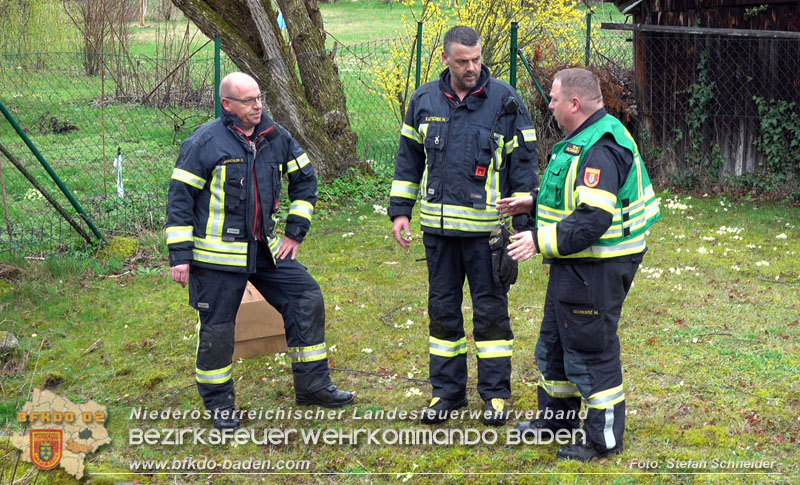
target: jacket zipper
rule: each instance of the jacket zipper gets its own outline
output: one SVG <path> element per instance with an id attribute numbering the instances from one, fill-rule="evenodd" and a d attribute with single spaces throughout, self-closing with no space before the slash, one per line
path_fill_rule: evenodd
<path id="1" fill-rule="evenodd" d="M 256 144 L 248 138 L 246 138 L 253 153 L 253 176 L 255 191 L 255 212 L 253 229 L 256 240 L 261 240 L 260 225 L 260 206 L 256 167 L 256 157 L 257 151 Z"/>

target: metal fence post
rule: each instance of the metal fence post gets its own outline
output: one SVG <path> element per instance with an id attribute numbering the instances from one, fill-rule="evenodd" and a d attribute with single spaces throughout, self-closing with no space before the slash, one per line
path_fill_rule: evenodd
<path id="1" fill-rule="evenodd" d="M 591 50 L 591 21 L 592 13 L 587 11 L 586 18 L 586 31 L 587 31 L 586 35 L 585 56 L 585 64 L 587 68 L 590 64 Z"/>
<path id="2" fill-rule="evenodd" d="M 423 22 L 419 20 L 417 27 L 416 50 L 416 68 L 415 85 L 415 89 L 419 89 L 421 82 L 421 67 L 422 45 L 422 36 Z"/>
<path id="3" fill-rule="evenodd" d="M 516 56 L 518 40 L 518 22 L 512 22 L 511 25 L 510 67 L 509 78 L 509 84 L 516 90 L 517 78 L 517 56 Z"/>
<path id="4" fill-rule="evenodd" d="M 34 155 L 74 208 L 89 227 L 97 238 L 107 243 L 103 235 L 95 226 L 92 221 L 70 191 L 48 163 L 13 116 L 7 109 L 5 105 L 0 100 L 0 110 L 15 130 L 20 138 L 23 140 L 33 155 Z"/>
<path id="5" fill-rule="evenodd" d="M 214 83 L 215 113 L 215 117 L 221 117 L 221 100 L 219 96 L 219 89 L 221 81 L 221 39 L 219 35 L 214 37 L 214 47 L 215 51 L 214 64 Z"/>

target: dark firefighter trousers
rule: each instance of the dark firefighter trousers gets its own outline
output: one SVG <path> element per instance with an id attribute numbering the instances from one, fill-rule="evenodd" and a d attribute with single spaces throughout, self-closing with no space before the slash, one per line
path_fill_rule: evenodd
<path id="1" fill-rule="evenodd" d="M 196 373 L 197 387 L 207 409 L 222 409 L 234 406 L 234 382 L 231 370 L 234 347 L 235 318 L 248 280 L 283 317 L 294 379 L 295 392 L 314 392 L 331 384 L 325 348 L 325 318 L 324 301 L 319 285 L 300 262 L 287 259 L 274 262 L 266 245 L 259 244 L 256 272 L 251 274 L 222 271 L 192 267 L 189 274 L 190 304 L 198 311 L 200 320 L 196 361 Z"/>
<path id="2" fill-rule="evenodd" d="M 466 398 L 467 368 L 467 349 L 463 315 L 461 311 L 465 276 L 468 281 L 473 305 L 473 330 L 477 353 L 478 391 L 483 400 L 498 398 L 508 399 L 511 395 L 510 388 L 511 360 L 513 337 L 508 314 L 508 300 L 506 290 L 495 285 L 492 275 L 491 251 L 488 242 L 488 236 L 474 237 L 458 237 L 440 236 L 424 233 L 423 242 L 425 247 L 429 281 L 429 299 L 428 303 L 430 359 L 429 370 L 434 397 L 453 400 Z"/>
<path id="3" fill-rule="evenodd" d="M 557 427 L 576 428 L 580 425 L 578 415 L 582 399 L 587 408 L 584 430 L 588 442 L 601 451 L 622 447 L 625 422 L 625 406 L 620 357 L 620 344 L 617 332 L 622 306 L 640 262 L 622 262 L 606 261 L 573 264 L 558 262 L 550 265 L 550 274 L 540 335 L 535 350 L 535 357 L 541 374 L 538 390 L 538 405 L 541 417 L 549 418 L 549 424 Z M 564 419 L 554 419 L 560 415 Z"/>

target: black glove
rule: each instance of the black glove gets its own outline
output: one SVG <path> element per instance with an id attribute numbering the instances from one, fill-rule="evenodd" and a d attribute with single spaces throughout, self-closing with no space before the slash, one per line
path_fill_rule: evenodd
<path id="1" fill-rule="evenodd" d="M 505 224 L 500 224 L 490 233 L 489 242 L 491 251 L 492 269 L 494 283 L 508 292 L 511 286 L 516 282 L 518 275 L 518 262 L 514 260 L 508 255 L 507 248 L 510 242 L 511 233 Z"/>

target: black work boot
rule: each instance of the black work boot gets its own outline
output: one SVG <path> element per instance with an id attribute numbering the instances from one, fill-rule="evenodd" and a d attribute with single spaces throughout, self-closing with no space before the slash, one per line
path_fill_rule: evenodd
<path id="1" fill-rule="evenodd" d="M 313 392 L 296 392 L 296 403 L 299 405 L 317 405 L 329 408 L 338 408 L 349 404 L 354 401 L 354 397 L 352 393 L 339 390 L 336 385 L 331 384 L 326 387 Z"/>
<path id="2" fill-rule="evenodd" d="M 237 429 L 240 425 L 240 420 L 236 415 L 234 406 L 227 408 L 219 408 L 212 410 L 212 415 L 214 427 L 221 430 L 228 429 Z"/>
<path id="3" fill-rule="evenodd" d="M 502 398 L 493 398 L 486 401 L 483 413 L 483 423 L 488 426 L 501 426 L 505 424 L 508 416 L 508 412 L 504 410 L 505 402 Z"/>
<path id="4" fill-rule="evenodd" d="M 560 446 L 556 456 L 560 459 L 568 459 L 586 462 L 596 459 L 603 458 L 609 455 L 613 455 L 621 453 L 625 447 L 621 444 L 610 450 L 598 450 L 593 445 L 584 443 L 578 443 L 576 444 Z"/>
<path id="5" fill-rule="evenodd" d="M 462 408 L 467 405 L 467 399 L 465 398 L 452 400 L 448 399 L 443 399 L 438 397 L 434 397 L 427 408 L 423 411 L 421 421 L 424 424 L 437 424 L 442 423 L 448 420 L 452 411 Z"/>

